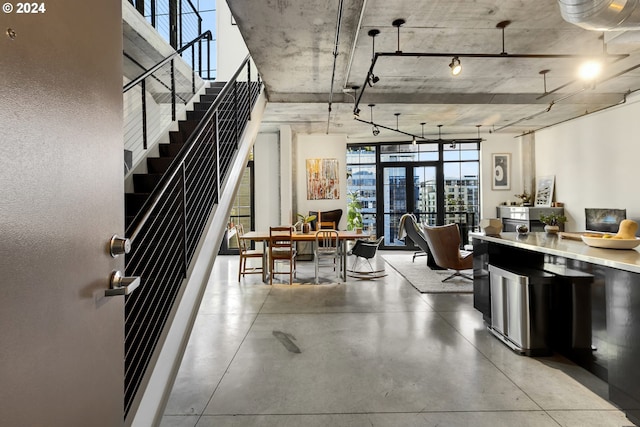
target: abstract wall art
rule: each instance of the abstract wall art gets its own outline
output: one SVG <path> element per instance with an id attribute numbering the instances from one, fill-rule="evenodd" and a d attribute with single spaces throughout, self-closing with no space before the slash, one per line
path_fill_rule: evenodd
<path id="1" fill-rule="evenodd" d="M 340 198 L 338 159 L 306 159 L 307 188 L 307 200 L 338 199 Z"/>

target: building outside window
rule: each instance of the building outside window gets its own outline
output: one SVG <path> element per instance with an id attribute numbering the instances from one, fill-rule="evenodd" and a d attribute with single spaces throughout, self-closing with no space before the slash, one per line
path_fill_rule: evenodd
<path id="1" fill-rule="evenodd" d="M 477 227 L 479 207 L 479 142 L 452 144 L 444 142 L 415 144 L 407 144 L 349 145 L 347 149 L 347 192 L 357 191 L 361 198 L 366 228 L 385 236 L 383 248 L 406 247 L 406 242 L 398 238 L 398 227 L 400 219 L 405 213 L 413 213 L 419 222 L 430 225 L 458 223 L 461 229 L 462 241 L 467 243 L 468 233 Z"/>

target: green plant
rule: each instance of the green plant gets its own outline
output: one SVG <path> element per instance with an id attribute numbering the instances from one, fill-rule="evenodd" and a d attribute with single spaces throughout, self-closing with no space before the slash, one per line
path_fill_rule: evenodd
<path id="1" fill-rule="evenodd" d="M 315 220 L 316 219 L 316 215 L 309 215 L 297 214 L 297 216 L 302 222 L 303 223 L 309 223 Z"/>
<path id="2" fill-rule="evenodd" d="M 541 214 L 539 219 L 543 223 L 547 225 L 556 226 L 564 223 L 567 221 L 567 217 L 563 215 L 552 212 L 548 215 Z"/>
<path id="3" fill-rule="evenodd" d="M 361 210 L 363 206 L 359 200 L 359 193 L 356 191 L 347 194 L 348 201 L 347 206 L 347 230 L 353 230 L 357 228 L 361 228 L 363 224 L 363 218 Z"/>

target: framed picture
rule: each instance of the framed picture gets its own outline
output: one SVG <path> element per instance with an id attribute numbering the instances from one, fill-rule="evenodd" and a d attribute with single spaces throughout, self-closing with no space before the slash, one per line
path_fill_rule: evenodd
<path id="1" fill-rule="evenodd" d="M 496 153 L 492 155 L 493 172 L 492 185 L 492 190 L 511 190 L 510 181 L 510 162 L 511 154 L 507 153 Z"/>
<path id="2" fill-rule="evenodd" d="M 340 198 L 339 174 L 338 159 L 306 159 L 307 187 L 307 200 L 313 200 L 332 199 L 336 200 Z"/>
<path id="3" fill-rule="evenodd" d="M 551 176 L 542 176 L 536 178 L 536 187 L 535 206 L 545 207 L 549 207 L 551 206 L 554 188 L 554 182 L 555 178 L 552 174 Z"/>

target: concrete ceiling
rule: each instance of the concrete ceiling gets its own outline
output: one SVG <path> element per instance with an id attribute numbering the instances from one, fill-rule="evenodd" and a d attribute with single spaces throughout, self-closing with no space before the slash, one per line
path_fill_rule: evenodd
<path id="1" fill-rule="evenodd" d="M 481 132 L 522 133 L 536 130 L 622 102 L 627 92 L 640 89 L 640 60 L 640 31 L 608 32 L 591 31 L 563 21 L 557 0 L 516 1 L 490 0 L 343 0 L 334 73 L 334 53 L 340 0 L 226 0 L 263 79 L 269 101 L 263 124 L 266 130 L 288 123 L 299 133 L 344 133 L 355 138 L 372 136 L 371 125 L 354 120 L 354 95 L 360 96 L 362 88 L 353 93 L 352 86 L 366 87 L 359 104 L 361 120 L 371 122 L 371 109 L 367 104 L 373 104 L 373 122 L 419 136 L 436 137 L 441 124 L 441 135 L 477 135 L 479 124 Z M 610 57 L 595 86 L 587 86 L 578 79 L 576 71 L 583 58 L 515 58 L 514 54 L 601 55 L 604 43 L 608 54 L 629 54 L 622 59 Z M 372 87 L 365 85 L 374 52 L 373 39 L 368 33 L 375 28 L 381 32 L 375 37 L 375 52 L 429 53 L 427 57 L 392 55 L 377 58 L 373 72 L 381 80 Z M 453 56 L 437 54 L 459 54 L 464 69 L 459 76 L 453 77 L 448 66 Z M 504 52 L 508 54 L 495 58 L 464 57 L 465 54 L 500 54 Z M 507 20 L 512 22 L 504 29 L 504 51 L 502 31 L 497 24 Z M 399 28 L 391 24 L 398 18 L 407 22 Z M 399 135 L 383 129 L 379 137 Z M 327 110 L 332 99 L 332 112 Z M 540 70 L 549 70 L 544 77 Z"/>

